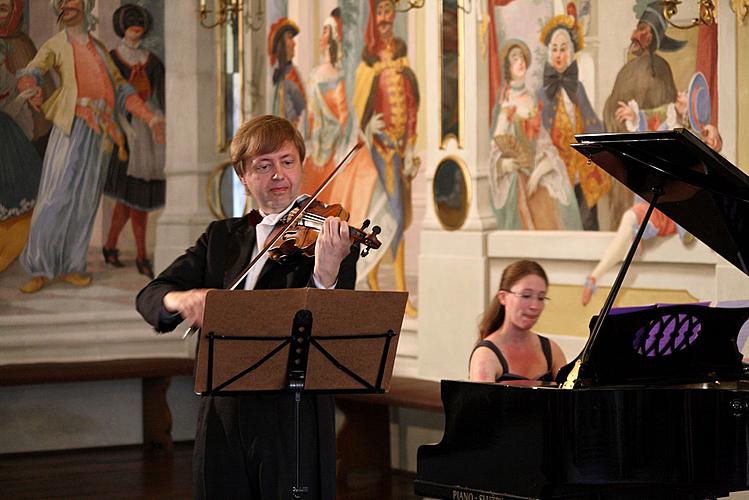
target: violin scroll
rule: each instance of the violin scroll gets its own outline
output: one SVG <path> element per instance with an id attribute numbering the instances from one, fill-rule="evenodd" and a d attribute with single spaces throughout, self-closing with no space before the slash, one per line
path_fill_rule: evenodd
<path id="1" fill-rule="evenodd" d="M 371 231 L 362 241 L 365 247 L 360 254 L 361 257 L 366 257 L 369 253 L 372 248 L 377 249 L 381 246 L 381 242 L 377 239 L 377 235 L 381 233 L 381 228 L 378 226 L 373 226 Z M 370 223 L 370 219 L 366 219 L 362 224 L 360 231 L 362 231 L 368 227 Z"/>

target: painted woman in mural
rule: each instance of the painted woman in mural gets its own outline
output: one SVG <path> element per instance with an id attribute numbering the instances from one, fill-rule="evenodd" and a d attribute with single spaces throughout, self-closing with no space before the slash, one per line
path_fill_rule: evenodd
<path id="1" fill-rule="evenodd" d="M 543 79 L 543 88 L 539 94 L 543 106 L 542 121 L 567 168 L 568 176 L 576 197 L 583 229 L 588 230 L 599 230 L 597 203 L 611 188 L 611 179 L 604 171 L 571 148 L 569 144 L 575 142 L 575 134 L 603 132 L 603 127 L 593 109 L 578 75 L 578 66 L 574 55 L 584 47 L 583 33 L 574 16 L 568 15 L 559 15 L 553 17 L 546 23 L 541 32 L 540 40 L 548 48 L 548 59 L 544 66 Z"/>
<path id="2" fill-rule="evenodd" d="M 118 116 L 127 111 L 148 124 L 157 142 L 163 142 L 165 121 L 149 109 L 131 86 L 123 78 L 102 43 L 90 34 L 97 20 L 92 16 L 93 0 L 54 0 L 51 5 L 63 28 L 60 32 L 43 44 L 36 56 L 19 74 L 18 90 L 34 89 L 34 94 L 29 101 L 33 107 L 42 109 L 53 126 L 45 156 L 36 205 L 32 218 L 29 239 L 20 257 L 21 264 L 32 277 L 20 290 L 27 293 L 37 292 L 57 277 L 74 286 L 88 286 L 92 281 L 91 275 L 86 273 L 88 248 L 113 147 L 117 145 L 120 159 L 125 160 L 127 156 L 123 136 L 117 123 Z M 42 104 L 40 83 L 44 75 L 54 69 L 60 77 L 60 87 Z"/>
<path id="3" fill-rule="evenodd" d="M 341 151 L 347 145 L 351 124 L 346 96 L 345 80 L 341 69 L 342 47 L 342 26 L 339 9 L 335 9 L 323 24 L 319 45 L 319 52 L 321 64 L 312 69 L 307 86 L 308 94 L 307 157 L 304 164 L 305 174 L 302 186 L 302 192 L 313 193 L 335 167 Z M 320 201 L 328 202 L 329 189 L 321 195 Z"/>
<path id="4" fill-rule="evenodd" d="M 116 200 L 112 215 L 108 236 L 102 250 L 105 262 L 115 267 L 123 267 L 117 246 L 118 238 L 127 221 L 131 221 L 136 247 L 136 265 L 138 272 L 153 279 L 152 265 L 146 254 L 146 233 L 148 212 L 162 208 L 165 202 L 165 177 L 164 173 L 165 151 L 164 145 L 155 142 L 146 123 L 129 115 L 121 124 L 125 130 L 128 158 L 125 162 L 113 155 L 104 189 L 104 193 Z M 122 40 L 118 47 L 110 51 L 110 55 L 122 75 L 133 87 L 154 115 L 164 116 L 165 107 L 164 83 L 165 72 L 163 64 L 155 54 L 141 46 L 141 41 L 148 33 L 153 23 L 152 15 L 142 6 L 131 4 L 124 4 L 116 10 L 113 16 L 114 31 Z"/>
<path id="5" fill-rule="evenodd" d="M 302 184 L 302 192 L 311 194 L 319 187 L 356 143 L 360 136 L 359 129 L 349 111 L 344 74 L 341 67 L 343 56 L 342 43 L 343 35 L 340 11 L 337 7 L 324 22 L 319 44 L 321 64 L 312 70 L 307 86 L 308 92 L 307 156 L 304 164 L 305 174 Z M 350 213 L 349 223 L 359 226 L 367 216 L 374 187 L 377 180 L 377 172 L 368 149 L 364 148 L 357 153 L 337 176 L 329 187 L 319 195 L 319 200 L 328 203 L 342 204 Z"/>
<path id="6" fill-rule="evenodd" d="M 373 203 L 377 204 L 382 195 L 389 207 L 388 211 L 395 216 L 395 224 L 389 244 L 394 263 L 396 290 L 406 290 L 404 232 L 410 224 L 412 216 L 411 197 L 411 183 L 418 171 L 419 161 L 414 154 L 419 97 L 418 82 L 408 63 L 406 43 L 395 35 L 393 28 L 396 13 L 394 0 L 370 0 L 370 10 L 361 62 L 356 73 L 356 85 L 353 102 L 361 128 L 370 140 L 370 150 L 378 171 L 381 195 L 373 196 Z M 375 290 L 379 289 L 378 272 L 380 260 L 367 275 L 369 286 Z M 409 315 L 415 316 L 416 310 L 409 304 L 406 310 Z M 381 224 L 380 219 L 375 219 L 376 223 Z M 383 228 L 383 234 L 390 232 Z"/>
<path id="7" fill-rule="evenodd" d="M 295 54 L 296 43 L 294 39 L 299 32 L 299 27 L 295 22 L 283 16 L 271 25 L 268 36 L 268 52 L 271 64 L 274 68 L 272 79 L 273 85 L 273 114 L 284 117 L 294 124 L 298 128 L 303 127 L 307 101 L 304 87 L 300 73 L 292 61 Z"/>
<path id="8" fill-rule="evenodd" d="M 490 182 L 493 208 L 499 229 L 580 230 L 581 224 L 577 204 L 568 179 L 566 169 L 545 128 L 541 127 L 541 107 L 534 93 L 526 87 L 526 73 L 531 61 L 530 51 L 525 43 L 519 40 L 511 39 L 504 43 L 501 53 L 504 80 L 508 82 L 501 99 L 493 128 L 491 147 L 491 169 Z"/>
<path id="9" fill-rule="evenodd" d="M 36 200 L 42 165 L 41 159 L 31 142 L 33 136 L 34 124 L 31 111 L 26 101 L 35 92 L 30 89 L 17 93 L 15 76 L 8 71 L 7 54 L 4 45 L 0 45 L 0 272 L 7 268 L 20 254 L 27 242 L 33 208 Z"/>

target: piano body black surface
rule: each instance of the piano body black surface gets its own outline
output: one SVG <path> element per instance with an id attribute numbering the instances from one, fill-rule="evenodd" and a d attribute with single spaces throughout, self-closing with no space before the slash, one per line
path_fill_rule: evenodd
<path id="1" fill-rule="evenodd" d="M 442 396 L 446 419 L 444 436 L 439 444 L 418 447 L 416 494 L 438 498 L 488 500 L 502 498 L 659 498 L 710 498 L 749 489 L 749 385 L 736 343 L 738 332 L 749 317 L 749 308 L 723 309 L 692 305 L 657 307 L 616 315 L 608 314 L 638 241 L 637 237 L 605 305 L 579 358 L 580 372 L 573 389 L 533 382 L 483 383 L 442 380 Z M 658 208 L 746 274 L 749 261 L 749 236 L 746 222 L 749 215 L 749 178 L 687 131 L 681 130 L 642 134 L 601 134 L 578 137 L 577 149 Z"/>
<path id="2" fill-rule="evenodd" d="M 520 386 L 516 383 L 488 384 L 444 380 L 441 385 L 446 417 L 445 434 L 440 444 L 421 446 L 418 451 L 417 494 L 438 498 L 488 500 L 498 498 L 700 498 L 724 496 L 730 492 L 749 489 L 747 470 L 747 407 L 749 403 L 749 384 L 745 382 L 696 384 L 691 386 L 652 386 L 595 387 L 569 390 L 540 386 Z"/>

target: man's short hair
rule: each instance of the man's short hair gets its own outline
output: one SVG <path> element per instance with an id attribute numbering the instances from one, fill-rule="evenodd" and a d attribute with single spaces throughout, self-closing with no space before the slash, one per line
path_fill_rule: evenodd
<path id="1" fill-rule="evenodd" d="M 306 154 L 304 139 L 298 130 L 287 119 L 274 115 L 264 115 L 253 118 L 242 124 L 232 140 L 230 147 L 231 161 L 238 176 L 242 176 L 245 171 L 245 160 L 277 151 L 287 142 L 291 142 L 297 149 L 301 162 L 303 162 Z"/>

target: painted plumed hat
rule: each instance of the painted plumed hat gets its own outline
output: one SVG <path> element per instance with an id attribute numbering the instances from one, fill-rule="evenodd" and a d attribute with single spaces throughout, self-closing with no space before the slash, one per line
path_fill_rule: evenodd
<path id="1" fill-rule="evenodd" d="M 271 65 L 275 65 L 277 61 L 276 53 L 277 53 L 279 43 L 283 40 L 283 36 L 287 31 L 292 33 L 292 36 L 296 36 L 300 30 L 297 24 L 293 21 L 285 17 L 282 17 L 272 24 L 268 36 L 267 47 Z"/>

